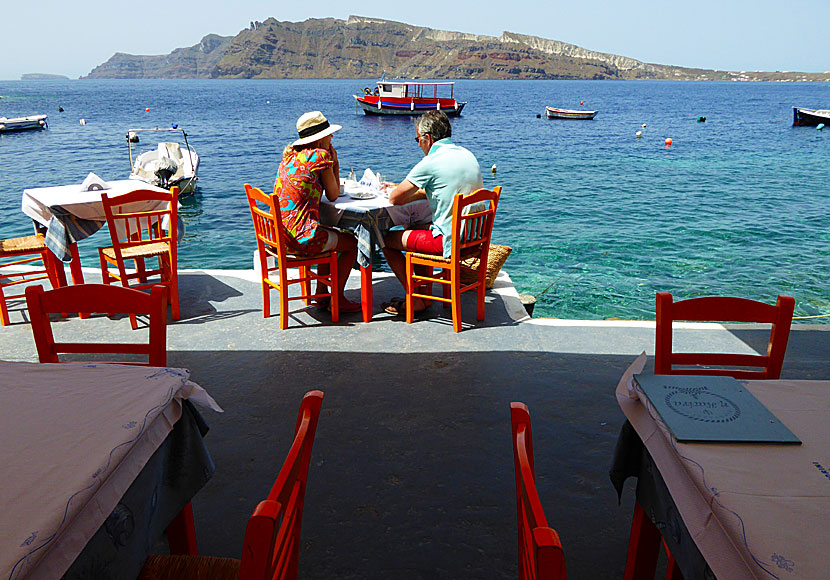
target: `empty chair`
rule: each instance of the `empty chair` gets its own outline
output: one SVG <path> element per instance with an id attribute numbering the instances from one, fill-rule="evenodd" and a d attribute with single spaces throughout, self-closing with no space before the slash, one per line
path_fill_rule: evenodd
<path id="1" fill-rule="evenodd" d="M 485 314 L 486 268 L 482 267 L 475 271 L 461 262 L 473 258 L 478 258 L 480 264 L 487 264 L 493 223 L 502 187 L 497 186 L 492 190 L 480 189 L 467 195 L 457 194 L 454 199 L 453 206 L 451 255 L 448 259 L 438 255 L 407 252 L 407 323 L 414 321 L 413 297 L 439 301 L 451 306 L 454 332 L 459 332 L 461 328 L 461 294 L 474 289 L 477 293 L 477 320 L 484 320 Z M 475 281 L 467 284 L 462 281 L 461 272 L 466 271 L 475 273 Z M 441 284 L 443 289 L 442 298 L 431 294 L 433 284 Z M 420 273 L 418 266 L 426 267 L 428 274 Z M 433 268 L 439 268 L 437 276 L 431 273 Z"/>
<path id="2" fill-rule="evenodd" d="M 298 575 L 300 537 L 304 499 L 312 448 L 323 397 L 322 391 L 310 391 L 304 396 L 295 428 L 293 441 L 285 461 L 267 498 L 258 504 L 250 517 L 245 534 L 241 560 L 200 556 L 149 556 L 139 580 L 193 580 L 197 579 L 226 580 L 254 580 L 277 579 L 296 580 Z"/>
<path id="3" fill-rule="evenodd" d="M 180 320 L 177 266 L 177 223 L 178 187 L 172 187 L 169 193 L 150 190 L 138 190 L 110 199 L 106 193 L 102 193 L 102 201 L 113 246 L 98 249 L 104 285 L 114 280 L 119 281 L 124 287 L 145 288 L 159 284 L 168 288 L 173 320 Z M 158 268 L 150 270 L 145 269 L 145 261 L 148 257 L 158 259 Z M 135 263 L 135 272 L 128 272 L 125 263 L 128 259 Z M 138 326 L 135 317 L 131 315 L 131 323 L 134 329 Z M 147 281 L 149 276 L 159 276 L 161 280 Z M 161 223 L 166 220 L 169 231 L 164 231 Z M 110 269 L 110 265 L 115 266 L 115 270 Z"/>
<path id="4" fill-rule="evenodd" d="M 84 284 L 64 287 L 46 291 L 39 285 L 26 287 L 25 295 L 38 356 L 41 363 L 58 363 L 60 354 L 98 353 L 111 354 L 134 354 L 147 356 L 147 363 L 123 363 L 165 367 L 166 361 L 167 292 L 164 287 L 154 286 L 149 294 L 134 289 L 98 284 Z M 114 313 L 149 316 L 149 338 L 147 343 L 55 342 L 49 315 L 63 312 Z"/>
<path id="5" fill-rule="evenodd" d="M 557 531 L 549 527 L 536 489 L 531 424 L 527 406 L 519 402 L 511 402 L 510 407 L 511 416 L 518 519 L 518 536 L 519 580 L 565 580 L 566 576 L 564 553 Z"/>
<path id="6" fill-rule="evenodd" d="M 38 280 L 49 279 L 53 288 L 59 286 L 55 264 L 49 257 L 43 234 L 34 235 L 0 240 L 0 285 L 0 325 L 6 326 L 10 324 L 7 300 L 23 298 L 24 294 L 7 294 L 5 288 Z M 18 268 L 38 261 L 42 262 L 42 268 L 31 270 Z"/>
<path id="7" fill-rule="evenodd" d="M 671 293 L 661 292 L 657 294 L 656 317 L 655 374 L 686 374 L 731 376 L 740 379 L 779 379 L 787 346 L 795 302 L 792 297 L 779 295 L 776 304 L 772 305 L 743 298 L 727 297 L 702 297 L 674 302 Z M 772 324 L 766 354 L 678 353 L 673 351 L 672 332 L 673 321 L 712 321 L 766 323 Z M 748 366 L 759 370 L 746 370 Z"/>
<path id="8" fill-rule="evenodd" d="M 333 323 L 339 320 L 337 252 L 333 250 L 312 255 L 290 254 L 286 247 L 284 230 L 279 205 L 272 196 L 266 194 L 259 189 L 245 184 L 245 189 L 255 229 L 262 282 L 263 308 L 263 317 L 270 317 L 270 292 L 273 288 L 279 292 L 280 306 L 280 329 L 286 329 L 288 324 L 288 301 L 302 299 L 308 305 L 313 298 L 330 297 L 330 307 Z M 330 290 L 326 293 L 311 294 L 311 280 L 326 284 Z M 300 296 L 289 296 L 289 287 L 294 284 L 300 285 Z M 311 267 L 328 264 L 329 274 L 314 272 Z M 288 268 L 299 268 L 299 278 L 289 278 Z M 275 267 L 268 267 L 268 257 L 274 258 Z M 272 280 L 269 275 L 273 272 L 278 272 L 278 281 Z M 265 209 L 258 207 L 258 203 L 263 205 Z"/>

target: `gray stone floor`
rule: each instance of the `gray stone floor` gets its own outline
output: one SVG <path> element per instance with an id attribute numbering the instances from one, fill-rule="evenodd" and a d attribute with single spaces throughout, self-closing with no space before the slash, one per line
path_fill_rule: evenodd
<path id="1" fill-rule="evenodd" d="M 358 314 L 342 315 L 340 324 L 332 324 L 327 313 L 293 302 L 290 328 L 280 332 L 278 317 L 262 318 L 259 287 L 252 272 L 181 272 L 183 319 L 168 326 L 168 365 L 190 368 L 193 380 L 205 387 L 226 410 L 223 414 L 203 412 L 212 429 L 205 439 L 216 463 L 216 475 L 194 499 L 199 547 L 202 554 L 239 557 L 247 516 L 269 490 L 288 449 L 301 397 L 309 389 L 321 389 L 325 397 L 314 449 L 304 513 L 300 578 L 517 578 L 515 490 L 510 436 L 509 401 L 523 401 L 529 406 L 533 424 L 538 489 L 551 526 L 561 534 L 570 579 L 622 578 L 633 500 L 633 482 L 629 482 L 620 505 L 607 475 L 622 419 L 613 391 L 623 371 L 642 350 L 653 355 L 653 323 L 565 321 L 521 318 L 521 306 L 506 276 L 487 297 L 486 322 L 475 324 L 474 298 L 464 299 L 465 331 L 453 334 L 448 311 L 435 304 L 411 325 L 380 312 L 379 302 L 403 293 L 394 278 L 381 275 L 374 280 L 376 317 L 365 325 Z M 830 327 L 798 325 L 793 330 L 782 376 L 792 378 L 830 378 Z M 701 344 L 728 351 L 758 350 L 767 338 L 755 327 L 708 327 L 704 325 L 677 331 L 680 348 Z M 0 329 L 0 359 L 36 361 L 36 354 L 21 302 L 12 303 L 12 326 Z M 130 334 L 128 320 L 69 318 L 52 324 L 56 332 L 82 339 Z M 357 280 L 353 275 L 347 296 L 358 299 Z"/>

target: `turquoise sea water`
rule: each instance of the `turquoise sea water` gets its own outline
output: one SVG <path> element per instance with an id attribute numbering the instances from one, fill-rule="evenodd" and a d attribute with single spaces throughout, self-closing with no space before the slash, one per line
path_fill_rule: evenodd
<path id="1" fill-rule="evenodd" d="M 458 81 L 455 96 L 469 102 L 463 116 L 453 121 L 454 139 L 478 155 L 486 184 L 504 186 L 493 239 L 514 249 L 505 267 L 519 291 L 539 296 L 535 315 L 569 318 L 654 318 L 654 292 L 667 289 L 680 298 L 716 294 L 772 301 L 779 292 L 796 297 L 796 316 L 830 314 L 830 193 L 830 130 L 791 127 L 792 107 L 830 108 L 830 85 L 821 83 L 716 83 L 573 81 Z M 368 117 L 356 110 L 352 96 L 373 83 L 366 80 L 161 80 L 0 82 L 0 115 L 49 114 L 48 131 L 0 135 L 0 237 L 29 234 L 32 223 L 19 211 L 24 188 L 79 183 L 91 170 L 105 179 L 125 179 L 130 171 L 124 135 L 129 128 L 168 127 L 174 121 L 189 132 L 189 140 L 201 157 L 199 192 L 183 208 L 188 231 L 179 251 L 181 268 L 251 268 L 254 241 L 242 185 L 246 182 L 270 190 L 281 149 L 295 137 L 295 119 L 305 111 L 319 109 L 344 128 L 334 138 L 344 172 L 372 167 L 396 182 L 420 159 L 411 119 Z M 594 121 L 559 121 L 537 118 L 545 105 L 600 110 Z M 97 266 L 96 248 L 109 240 L 106 229 L 80 245 L 84 265 Z"/>

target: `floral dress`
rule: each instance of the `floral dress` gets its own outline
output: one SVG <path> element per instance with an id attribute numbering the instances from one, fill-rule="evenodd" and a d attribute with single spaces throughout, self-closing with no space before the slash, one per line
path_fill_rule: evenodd
<path id="1" fill-rule="evenodd" d="M 318 148 L 296 151 L 283 159 L 279 167 L 275 184 L 275 195 L 278 195 L 283 224 L 287 233 L 286 246 L 290 252 L 312 254 L 321 252 L 328 238 L 326 231 L 319 223 L 320 217 L 319 203 L 324 192 L 322 180 L 322 172 L 333 165 L 331 155 L 327 150 Z"/>

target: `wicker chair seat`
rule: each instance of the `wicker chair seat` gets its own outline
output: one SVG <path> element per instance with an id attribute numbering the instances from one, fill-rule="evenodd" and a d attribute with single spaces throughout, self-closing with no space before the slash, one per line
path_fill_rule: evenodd
<path id="1" fill-rule="evenodd" d="M 0 240 L 0 256 L 29 252 L 39 252 L 45 248 L 44 238 L 42 236 L 33 235 L 27 236 Z"/>
<path id="2" fill-rule="evenodd" d="M 219 558 L 203 556 L 186 556 L 180 555 L 168 556 L 150 555 L 147 560 L 137 580 L 237 580 L 239 576 L 240 560 L 229 558 Z"/>
<path id="3" fill-rule="evenodd" d="M 129 247 L 122 249 L 122 255 L 123 259 L 147 258 L 162 255 L 168 253 L 169 247 L 166 242 L 155 242 L 153 243 Z M 102 253 L 111 260 L 115 260 L 116 256 L 113 247 L 101 248 Z"/>
<path id="4" fill-rule="evenodd" d="M 324 259 L 328 254 L 328 252 L 324 253 L 316 254 L 299 254 L 287 252 L 286 256 L 288 259 L 307 260 Z M 264 245 L 264 249 L 266 253 L 278 259 L 278 255 L 277 250 L 269 246 Z"/>

